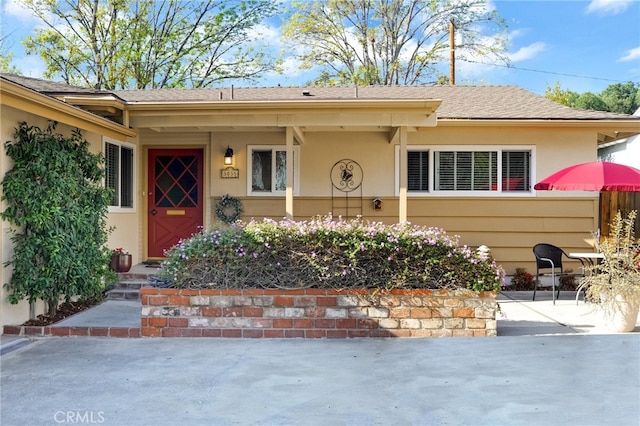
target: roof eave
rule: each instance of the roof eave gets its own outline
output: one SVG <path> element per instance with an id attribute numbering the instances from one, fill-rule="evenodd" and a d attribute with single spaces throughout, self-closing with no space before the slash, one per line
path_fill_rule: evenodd
<path id="1" fill-rule="evenodd" d="M 50 119 L 75 127 L 99 133 L 106 133 L 111 136 L 120 137 L 136 137 L 137 131 L 126 127 L 79 108 L 33 90 L 5 79 L 3 79 L 0 89 L 0 104 L 27 111 L 34 112 L 33 109 L 37 109 L 38 114 Z"/>
<path id="2" fill-rule="evenodd" d="M 582 118 L 578 119 L 556 118 L 455 118 L 439 116 L 438 119 L 439 125 L 474 126 L 493 126 L 497 125 L 514 126 L 520 126 L 526 124 L 552 126 L 571 127 L 578 125 L 582 127 L 614 127 L 618 126 L 627 129 L 634 129 L 640 133 L 640 117 L 636 118 L 631 116 L 627 118 L 623 117 L 618 119 L 602 118 Z"/>

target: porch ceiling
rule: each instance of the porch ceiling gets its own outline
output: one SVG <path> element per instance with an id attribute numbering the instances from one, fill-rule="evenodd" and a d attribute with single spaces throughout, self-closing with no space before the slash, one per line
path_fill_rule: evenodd
<path id="1" fill-rule="evenodd" d="M 616 131 L 606 132 L 602 132 L 598 133 L 598 144 L 604 144 L 613 142 L 619 140 L 624 139 L 635 136 L 640 134 L 640 130 L 633 132 Z"/>

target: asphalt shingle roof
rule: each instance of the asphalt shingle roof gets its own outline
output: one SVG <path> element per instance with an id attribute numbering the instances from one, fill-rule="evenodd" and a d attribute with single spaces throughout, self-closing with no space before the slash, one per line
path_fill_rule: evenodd
<path id="1" fill-rule="evenodd" d="M 379 86 L 335 87 L 229 87 L 198 89 L 155 89 L 99 91 L 71 86 L 66 84 L 2 73 L 1 77 L 42 93 L 50 95 L 71 93 L 103 95 L 109 92 L 128 103 L 142 103 L 221 102 L 299 101 L 310 102 L 321 100 L 422 100 L 441 99 L 442 103 L 437 113 L 439 119 L 532 120 L 626 120 L 636 118 L 630 115 L 588 110 L 581 110 L 567 107 L 516 86 Z"/>
<path id="2" fill-rule="evenodd" d="M 77 93 L 90 94 L 103 93 L 105 92 L 100 92 L 93 89 L 74 86 L 61 82 L 56 82 L 35 78 L 6 73 L 0 73 L 0 77 L 4 79 L 44 94 L 50 94 Z"/>

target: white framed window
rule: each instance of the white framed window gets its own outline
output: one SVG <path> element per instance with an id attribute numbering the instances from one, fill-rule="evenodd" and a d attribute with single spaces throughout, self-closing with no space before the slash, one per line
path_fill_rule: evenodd
<path id="1" fill-rule="evenodd" d="M 106 138 L 104 140 L 105 170 L 105 187 L 112 189 L 109 211 L 134 211 L 135 161 L 135 146 L 127 143 Z"/>
<path id="2" fill-rule="evenodd" d="M 286 172 L 287 158 L 285 145 L 248 145 L 247 186 L 247 194 L 257 196 L 285 195 L 286 191 Z M 294 194 L 298 196 L 299 180 L 299 146 L 293 146 L 293 155 L 294 181 L 293 183 Z"/>
<path id="3" fill-rule="evenodd" d="M 407 164 L 404 169 L 407 174 L 407 195 L 436 196 L 514 196 L 533 195 L 532 187 L 535 180 L 535 147 L 531 146 L 408 146 Z M 396 195 L 399 194 L 399 146 L 396 146 Z"/>

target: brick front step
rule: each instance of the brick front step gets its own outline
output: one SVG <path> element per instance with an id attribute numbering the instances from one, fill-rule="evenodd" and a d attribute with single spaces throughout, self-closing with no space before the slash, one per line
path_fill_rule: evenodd
<path id="1" fill-rule="evenodd" d="M 121 281 L 110 285 L 105 293 L 107 300 L 140 300 L 139 290 L 146 285 L 148 285 L 148 278 L 145 276 L 130 274 L 119 274 Z"/>
<path id="2" fill-rule="evenodd" d="M 75 326 L 14 326 L 8 325 L 3 327 L 3 334 L 8 335 L 40 337 L 64 337 L 75 336 L 98 337 L 141 338 L 141 328 L 137 327 L 97 327 Z"/>
<path id="3" fill-rule="evenodd" d="M 140 300 L 139 288 L 134 288 L 121 287 L 115 288 L 106 291 L 106 300 Z"/>
<path id="4" fill-rule="evenodd" d="M 141 333 L 142 337 L 322 338 L 379 337 L 448 337 L 497 336 L 496 309 L 497 305 L 495 292 L 483 292 L 412 289 L 397 289 L 383 295 L 367 290 L 351 290 L 311 289 L 289 290 L 253 289 L 233 290 L 145 288 L 141 289 L 142 314 Z"/>

